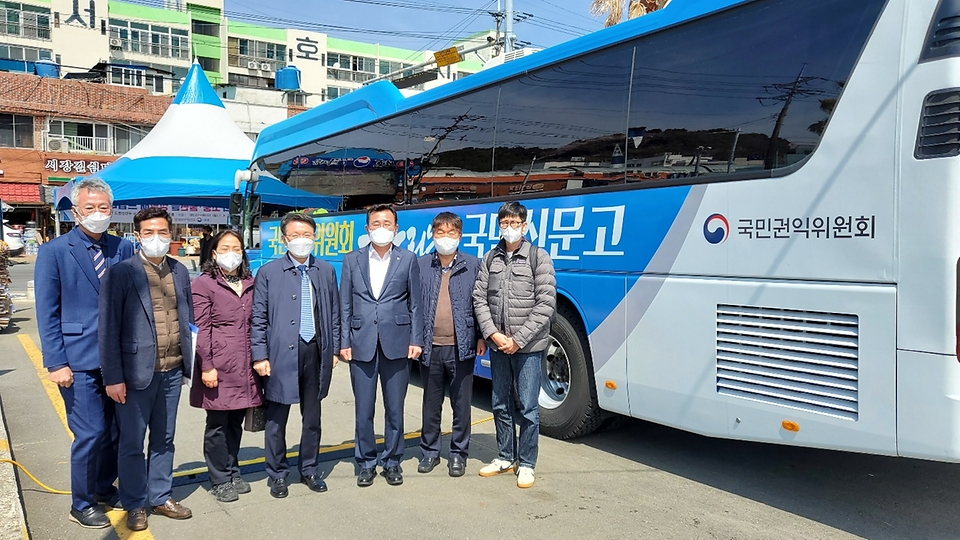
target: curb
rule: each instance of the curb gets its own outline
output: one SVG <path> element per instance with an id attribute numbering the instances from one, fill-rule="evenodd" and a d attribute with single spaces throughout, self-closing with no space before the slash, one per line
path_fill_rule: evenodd
<path id="1" fill-rule="evenodd" d="M 0 463 L 0 540 L 24 540 L 30 538 L 26 523 L 20 486 L 14 465 L 7 463 Z M 2 407 L 2 399 L 0 399 L 0 459 L 6 459 L 13 460 L 11 444 L 8 437 L 5 417 Z"/>

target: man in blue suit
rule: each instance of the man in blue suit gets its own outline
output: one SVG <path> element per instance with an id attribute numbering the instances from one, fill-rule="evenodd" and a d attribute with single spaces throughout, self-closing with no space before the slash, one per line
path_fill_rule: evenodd
<path id="1" fill-rule="evenodd" d="M 115 401 L 120 430 L 118 470 L 121 502 L 128 511 L 127 527 L 134 531 L 146 530 L 147 526 L 146 504 L 152 505 L 152 512 L 176 519 L 192 517 L 191 511 L 172 498 L 172 477 L 177 410 L 183 379 L 193 374 L 193 348 L 191 334 L 194 316 L 188 269 L 174 259 L 167 257 L 173 226 L 171 217 L 164 208 L 152 207 L 141 210 L 134 217 L 135 234 L 141 246 L 140 254 L 112 267 L 105 277 L 99 304 L 101 327 L 99 334 L 100 363 L 107 395 Z M 149 427 L 149 465 L 142 452 Z"/>
<path id="2" fill-rule="evenodd" d="M 263 377 L 266 402 L 265 457 L 271 495 L 276 498 L 287 497 L 286 425 L 291 404 L 299 402 L 302 421 L 299 457 L 300 481 L 314 492 L 326 492 L 326 483 L 317 472 L 318 455 L 321 431 L 321 401 L 328 393 L 333 368 L 336 364 L 334 355 L 339 353 L 341 328 L 340 303 L 335 272 L 331 265 L 312 256 L 316 235 L 316 222 L 303 214 L 289 213 L 281 219 L 280 229 L 289 254 L 262 266 L 256 276 L 251 332 L 253 368 Z"/>
<path id="3" fill-rule="evenodd" d="M 74 218 L 79 225 L 68 233 L 41 246 L 37 256 L 34 275 L 37 319 L 44 365 L 48 369 L 50 380 L 58 385 L 64 402 L 68 425 L 74 436 L 71 452 L 71 520 L 86 528 L 104 528 L 111 524 L 100 504 L 116 509 L 121 508 L 117 491 L 113 484 L 117 478 L 117 446 L 118 434 L 113 401 L 106 396 L 101 375 L 98 348 L 98 301 L 102 278 L 108 268 L 133 255 L 133 246 L 129 241 L 104 233 L 109 225 L 112 208 L 112 191 L 102 180 L 88 179 L 75 185 L 71 194 Z"/>
<path id="4" fill-rule="evenodd" d="M 397 227 L 397 213 L 389 205 L 379 205 L 368 209 L 366 229 L 372 244 L 347 254 L 342 264 L 341 287 L 342 321 L 350 326 L 342 331 L 340 357 L 350 363 L 351 380 L 355 399 L 356 423 L 355 457 L 360 468 L 357 483 L 360 487 L 372 486 L 378 463 L 373 425 L 378 375 L 381 383 L 385 411 L 384 450 L 379 459 L 388 485 L 401 485 L 403 480 L 400 464 L 404 449 L 403 428 L 403 407 L 409 379 L 408 358 L 418 358 L 423 344 L 423 321 L 420 306 L 421 289 L 417 259 L 412 252 L 393 245 Z"/>

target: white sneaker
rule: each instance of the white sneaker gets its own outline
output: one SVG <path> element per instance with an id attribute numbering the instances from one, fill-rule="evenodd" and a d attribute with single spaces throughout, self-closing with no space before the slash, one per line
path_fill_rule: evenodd
<path id="1" fill-rule="evenodd" d="M 527 488 L 532 487 L 535 481 L 534 473 L 534 469 L 529 467 L 520 467 L 517 478 L 517 486 L 520 488 Z"/>
<path id="2" fill-rule="evenodd" d="M 479 470 L 479 475 L 483 477 L 488 477 L 497 475 L 506 472 L 513 471 L 515 468 L 515 463 L 497 458 L 492 461 L 492 462 Z"/>

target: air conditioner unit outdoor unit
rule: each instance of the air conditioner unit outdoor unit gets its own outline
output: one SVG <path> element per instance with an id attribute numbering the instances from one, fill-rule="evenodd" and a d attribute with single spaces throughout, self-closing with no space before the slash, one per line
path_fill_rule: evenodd
<path id="1" fill-rule="evenodd" d="M 53 138 L 48 140 L 47 145 L 47 150 L 53 152 L 69 152 L 70 146 L 69 141 L 65 139 Z"/>
<path id="2" fill-rule="evenodd" d="M 255 61 L 248 61 L 247 66 L 248 69 L 256 70 L 259 66 L 259 63 Z"/>
<path id="3" fill-rule="evenodd" d="M 110 37 L 109 42 L 110 47 L 116 48 L 120 48 L 122 45 L 122 40 L 119 38 L 111 38 Z"/>
<path id="4" fill-rule="evenodd" d="M 261 63 L 260 66 L 260 70 L 265 71 L 272 71 L 272 65 L 269 63 Z"/>

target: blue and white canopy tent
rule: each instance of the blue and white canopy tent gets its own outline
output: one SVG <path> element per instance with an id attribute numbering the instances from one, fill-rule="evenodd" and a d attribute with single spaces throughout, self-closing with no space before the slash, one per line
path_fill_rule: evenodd
<path id="1" fill-rule="evenodd" d="M 157 124 L 143 140 L 120 158 L 91 177 L 100 178 L 112 187 L 115 205 L 179 205 L 227 207 L 231 193 L 235 192 L 234 177 L 236 170 L 247 169 L 255 144 L 237 127 L 196 61 L 170 106 Z M 318 208 L 336 210 L 341 198 L 318 195 L 291 187 L 268 175 L 261 175 L 255 189 L 264 205 L 288 208 Z M 57 209 L 62 210 L 70 209 L 69 194 L 72 182 L 57 191 Z M 240 187 L 241 193 L 247 190 L 244 182 Z"/>

